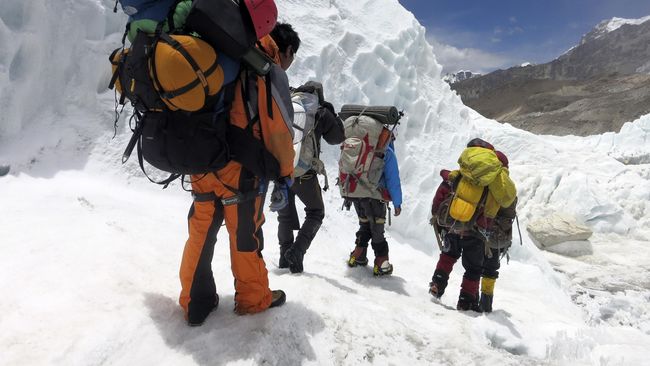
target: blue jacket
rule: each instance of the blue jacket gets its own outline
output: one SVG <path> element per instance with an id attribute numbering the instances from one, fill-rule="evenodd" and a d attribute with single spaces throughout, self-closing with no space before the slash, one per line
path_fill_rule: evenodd
<path id="1" fill-rule="evenodd" d="M 380 181 L 380 185 L 388 190 L 395 208 L 400 208 L 402 203 L 402 195 L 398 164 L 392 141 L 386 149 L 384 157 L 385 167 Z"/>

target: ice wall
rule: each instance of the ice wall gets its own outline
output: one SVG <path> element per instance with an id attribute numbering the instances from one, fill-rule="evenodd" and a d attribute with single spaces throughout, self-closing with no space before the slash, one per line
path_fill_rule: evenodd
<path id="1" fill-rule="evenodd" d="M 456 160 L 469 138 L 483 137 L 509 156 L 512 168 L 511 173 L 518 185 L 521 197 L 519 210 L 523 221 L 558 211 L 574 214 L 596 231 L 650 237 L 644 230 L 650 216 L 648 200 L 650 193 L 647 170 L 642 167 L 630 167 L 629 160 L 647 164 L 650 148 L 647 143 L 648 125 L 643 119 L 625 126 L 620 133 L 591 138 L 539 136 L 488 120 L 463 105 L 457 96 L 440 77 L 441 66 L 435 60 L 435 50 L 426 41 L 424 28 L 396 0 L 354 1 L 285 0 L 280 2 L 281 17 L 295 26 L 303 41 L 295 63 L 289 71 L 291 83 L 297 85 L 309 79 L 323 80 L 326 96 L 338 107 L 345 103 L 391 104 L 405 111 L 396 144 L 404 186 L 405 200 L 402 216 L 394 219 L 390 232 L 408 237 L 414 246 L 427 250 L 431 248 L 431 231 L 427 224 L 430 201 L 439 182 L 438 171 L 444 167 L 457 167 Z M 326 150 L 330 172 L 336 170 L 337 148 Z"/>
<path id="2" fill-rule="evenodd" d="M 112 44 L 116 44 L 125 19 L 123 15 L 114 15 L 109 0 L 1 0 L 0 8 L 0 159 L 27 170 L 30 162 L 41 160 L 48 155 L 59 154 L 75 145 L 90 145 L 89 141 L 110 126 L 107 119 L 98 118 L 110 107 L 97 96 L 107 90 L 109 71 L 107 56 Z"/>

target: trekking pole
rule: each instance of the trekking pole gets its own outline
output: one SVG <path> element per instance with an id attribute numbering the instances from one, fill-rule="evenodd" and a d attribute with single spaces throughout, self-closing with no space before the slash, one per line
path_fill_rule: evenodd
<path id="1" fill-rule="evenodd" d="M 518 231 L 520 239 L 520 245 L 523 246 L 523 242 L 521 233 L 518 219 L 518 215 L 515 216 L 515 217 L 517 224 Z"/>

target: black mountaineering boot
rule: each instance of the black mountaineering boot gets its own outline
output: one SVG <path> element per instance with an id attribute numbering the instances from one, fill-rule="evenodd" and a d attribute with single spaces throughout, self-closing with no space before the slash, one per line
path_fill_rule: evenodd
<path id="1" fill-rule="evenodd" d="M 217 294 L 215 303 L 211 306 L 203 307 L 199 308 L 195 308 L 190 305 L 193 311 L 189 312 L 187 318 L 188 325 L 193 327 L 197 326 L 201 326 L 205 321 L 209 314 L 217 308 L 219 303 L 219 298 Z"/>
<path id="2" fill-rule="evenodd" d="M 281 290 L 272 290 L 272 301 L 269 307 L 272 308 L 282 306 L 286 301 L 286 294 Z"/>
<path id="3" fill-rule="evenodd" d="M 283 269 L 285 268 L 289 268 L 289 263 L 285 257 L 285 255 L 287 251 L 291 246 L 292 245 L 280 245 L 280 253 L 279 264 L 279 268 Z"/>
<path id="4" fill-rule="evenodd" d="M 287 262 L 288 262 L 291 273 L 303 273 L 303 264 L 304 252 L 301 252 L 299 248 L 294 245 L 285 252 L 284 257 Z"/>
<path id="5" fill-rule="evenodd" d="M 443 295 L 448 283 L 448 274 L 441 270 L 436 269 L 432 277 L 432 281 L 429 284 L 429 292 L 433 297 L 439 298 Z"/>
<path id="6" fill-rule="evenodd" d="M 479 303 L 478 298 L 478 294 L 473 295 L 465 292 L 461 291 L 459 297 L 457 305 L 457 310 L 464 311 L 469 311 L 482 312 Z"/>
<path id="7" fill-rule="evenodd" d="M 492 312 L 492 309 L 493 295 L 489 295 L 485 293 L 482 292 L 480 298 L 480 305 L 483 312 L 487 312 L 488 313 Z"/>

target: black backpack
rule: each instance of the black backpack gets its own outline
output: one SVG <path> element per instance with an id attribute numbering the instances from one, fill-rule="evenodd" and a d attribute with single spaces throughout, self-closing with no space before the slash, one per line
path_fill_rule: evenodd
<path id="1" fill-rule="evenodd" d="M 239 78 L 224 86 L 212 103 L 198 112 L 170 111 L 162 101 L 153 84 L 151 65 L 151 51 L 163 35 L 163 20 L 153 36 L 139 31 L 129 49 L 125 51 L 126 31 L 122 41 L 122 47 L 111 53 L 110 60 L 114 67 L 114 74 L 109 87 L 119 86 L 121 93 L 118 103 L 124 105 L 127 98 L 135 108 L 130 123 L 133 133 L 121 160 L 125 164 L 136 147 L 140 167 L 150 181 L 167 186 L 176 179 L 185 175 L 196 175 L 212 173 L 226 166 L 230 160 L 236 160 L 257 176 L 271 180 L 279 178 L 279 163 L 265 148 L 263 142 L 252 135 L 252 121 L 249 117 L 249 127 L 244 129 L 233 126 L 228 121 L 238 79 L 247 83 L 250 75 L 265 75 L 271 70 L 272 61 L 255 47 L 255 32 L 245 25 L 243 9 L 235 2 L 228 0 L 195 0 L 186 22 L 186 29 L 173 29 L 169 32 L 184 34 L 190 31 L 196 32 L 211 45 L 234 59 L 243 61 L 240 65 Z M 170 173 L 169 177 L 161 181 L 154 180 L 145 172 L 144 161 L 160 170 Z M 169 11 L 167 19 L 172 20 L 177 0 Z M 116 106 L 116 123 L 120 116 Z M 267 75 L 267 85 L 272 81 Z"/>

